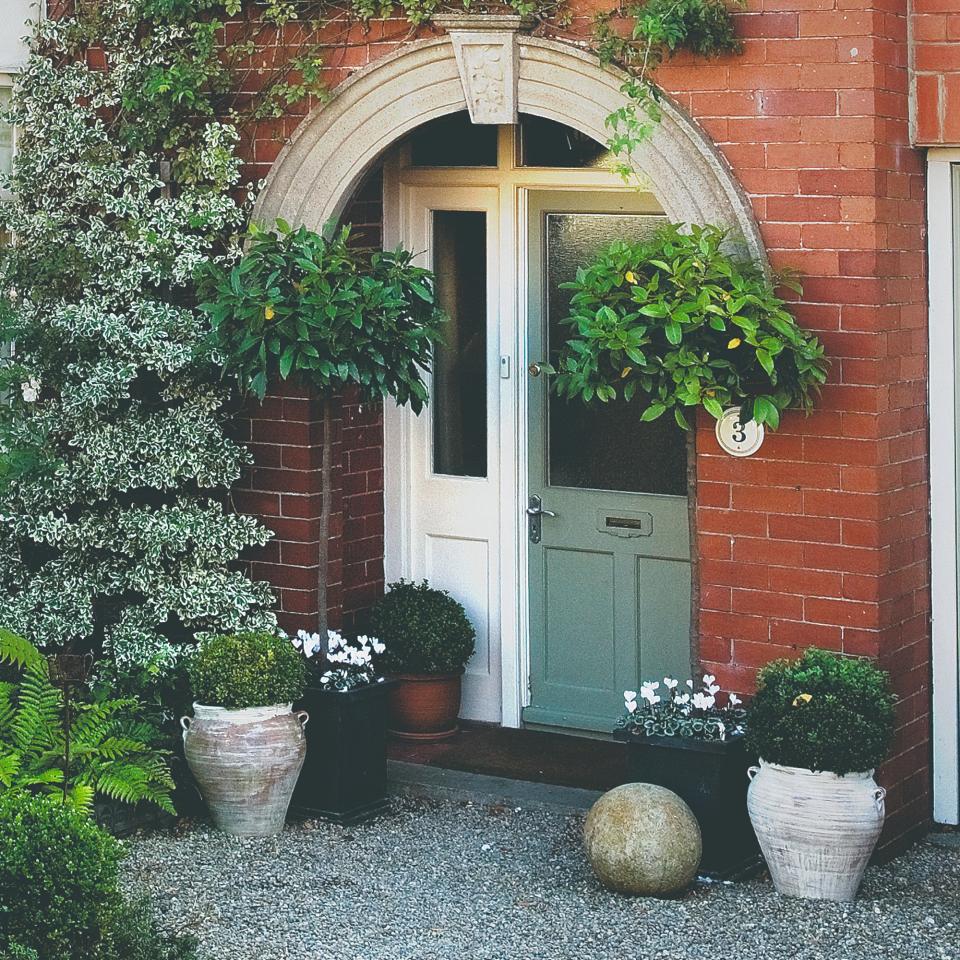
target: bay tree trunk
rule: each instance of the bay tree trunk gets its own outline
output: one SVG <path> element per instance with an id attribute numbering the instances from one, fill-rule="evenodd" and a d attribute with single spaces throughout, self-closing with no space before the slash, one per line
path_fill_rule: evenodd
<path id="1" fill-rule="evenodd" d="M 329 396 L 323 396 L 322 403 L 323 444 L 321 458 L 322 507 L 319 519 L 319 529 L 317 587 L 317 597 L 318 611 L 317 630 L 325 647 L 325 640 L 328 627 L 327 614 L 327 591 L 329 544 L 329 532 L 332 501 L 332 460 L 334 399 Z"/>
<path id="2" fill-rule="evenodd" d="M 690 566 L 690 652 L 691 676 L 695 681 L 701 675 L 700 644 L 700 577 L 697 532 L 697 472 L 696 449 L 696 416 L 693 425 L 686 433 L 686 443 L 687 463 L 686 467 Z"/>

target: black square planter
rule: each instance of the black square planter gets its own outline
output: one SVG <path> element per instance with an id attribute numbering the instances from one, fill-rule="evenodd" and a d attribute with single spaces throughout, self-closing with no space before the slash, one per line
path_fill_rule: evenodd
<path id="1" fill-rule="evenodd" d="M 356 823 L 376 815 L 387 806 L 386 759 L 388 695 L 395 682 L 387 680 L 345 692 L 328 691 L 318 687 L 309 687 L 298 706 L 310 713 L 306 729 L 307 750 L 304 764 L 292 801 L 292 809 L 297 814 L 328 819 L 345 824 Z"/>
<path id="2" fill-rule="evenodd" d="M 692 738 L 657 736 L 637 736 L 618 729 L 615 736 L 626 743 L 626 762 L 628 782 L 641 782 L 659 785 L 676 793 L 688 804 L 700 824 L 703 846 L 700 874 L 717 879 L 745 878 L 756 872 L 761 864 L 759 846 L 750 822 L 747 808 L 748 768 L 756 759 L 749 756 L 740 737 L 725 741 L 703 741 Z"/>

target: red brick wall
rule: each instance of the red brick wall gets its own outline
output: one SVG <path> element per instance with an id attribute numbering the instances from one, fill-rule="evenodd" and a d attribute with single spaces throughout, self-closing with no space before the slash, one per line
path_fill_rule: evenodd
<path id="1" fill-rule="evenodd" d="M 960 145 L 960 5 L 954 0 L 910 0 L 912 45 L 911 62 L 913 73 L 912 95 L 914 142 L 921 145 Z"/>
<path id="2" fill-rule="evenodd" d="M 834 364 L 820 406 L 809 420 L 793 414 L 753 459 L 735 460 L 718 452 L 709 423 L 702 422 L 698 439 L 703 660 L 725 686 L 749 693 L 757 666 L 813 643 L 848 653 L 870 655 L 891 671 L 901 699 L 896 747 L 881 776 L 890 791 L 887 843 L 894 844 L 929 816 L 929 596 L 925 410 L 926 360 L 922 163 L 909 135 L 908 17 L 905 0 L 752 0 L 737 18 L 744 54 L 707 63 L 680 56 L 661 70 L 660 82 L 705 129 L 733 168 L 753 206 L 774 268 L 792 266 L 805 272 L 804 295 L 795 310 L 801 323 L 822 335 Z M 343 496 L 357 499 L 346 511 L 342 594 L 356 611 L 380 587 L 381 497 L 376 448 L 379 420 L 360 427 L 354 465 L 374 488 L 342 480 Z M 356 45 L 330 54 L 334 80 L 395 47 L 402 21 L 388 21 L 351 36 Z M 277 135 L 290 133 L 290 119 L 251 138 L 255 172 L 265 174 L 278 149 Z M 575 38 L 586 35 L 594 4 L 583 2 L 569 31 Z M 947 0 L 916 0 L 929 6 Z"/>
<path id="3" fill-rule="evenodd" d="M 320 518 L 323 500 L 321 461 L 324 443 L 322 407 L 318 398 L 290 384 L 275 383 L 262 404 L 253 401 L 236 427 L 238 437 L 248 443 L 255 463 L 233 491 L 236 509 L 259 516 L 276 536 L 267 546 L 249 551 L 246 558 L 252 577 L 268 581 L 275 588 L 280 625 L 289 631 L 317 628 Z M 381 403 L 360 403 L 354 395 L 338 397 L 334 404 L 331 506 L 327 563 L 327 611 L 329 626 L 351 628 L 358 613 L 365 611 L 383 591 L 383 432 Z M 376 169 L 363 181 L 343 218 L 353 225 L 352 238 L 361 245 L 381 246 L 382 176 Z"/>

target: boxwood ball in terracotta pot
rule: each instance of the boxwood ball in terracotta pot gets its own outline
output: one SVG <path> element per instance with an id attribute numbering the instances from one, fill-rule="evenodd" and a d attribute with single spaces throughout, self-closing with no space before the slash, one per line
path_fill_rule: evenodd
<path id="1" fill-rule="evenodd" d="M 401 580 L 390 585 L 388 592 L 370 614 L 370 631 L 387 647 L 379 665 L 399 682 L 391 693 L 391 733 L 404 739 L 431 740 L 447 738 L 456 734 L 461 695 L 461 683 L 465 665 L 474 652 L 475 631 L 460 603 L 445 591 L 430 586 L 427 581 L 418 583 Z"/>

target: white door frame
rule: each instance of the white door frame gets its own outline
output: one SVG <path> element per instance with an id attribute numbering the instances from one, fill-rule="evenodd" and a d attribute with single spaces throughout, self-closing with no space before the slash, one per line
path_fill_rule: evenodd
<path id="1" fill-rule="evenodd" d="M 390 152 L 384 163 L 383 248 L 393 249 L 402 241 L 401 196 L 402 186 L 497 186 L 500 190 L 500 343 L 499 441 L 500 453 L 500 560 L 501 725 L 520 728 L 523 707 L 529 705 L 528 548 L 526 523 L 528 430 L 526 381 L 528 308 L 527 199 L 530 190 L 610 191 L 637 195 L 615 172 L 600 168 L 544 168 L 522 167 L 515 165 L 515 127 L 499 127 L 499 165 L 495 168 L 410 168 L 408 152 L 402 146 Z M 412 481 L 405 461 L 410 413 L 386 403 L 384 411 L 385 576 L 388 583 L 409 573 L 403 566 L 410 549 L 406 518 Z M 644 194 L 644 206 L 659 210 L 651 194 Z"/>
<path id="2" fill-rule="evenodd" d="M 929 308 L 929 396 L 931 551 L 933 786 L 934 820 L 949 824 L 960 824 L 960 785 L 957 778 L 960 765 L 960 655 L 958 645 L 958 481 L 957 404 L 960 399 L 957 331 L 960 320 L 960 304 L 956 303 L 960 265 L 958 225 L 960 153 L 960 149 L 928 151 L 927 168 L 928 278 Z"/>

